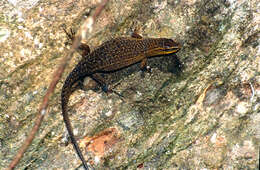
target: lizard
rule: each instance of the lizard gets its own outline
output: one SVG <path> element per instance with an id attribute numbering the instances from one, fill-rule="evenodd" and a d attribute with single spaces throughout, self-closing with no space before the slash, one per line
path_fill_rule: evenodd
<path id="1" fill-rule="evenodd" d="M 147 71 L 147 59 L 154 56 L 171 54 L 176 53 L 181 49 L 180 44 L 176 42 L 171 39 L 165 38 L 144 38 L 140 35 L 135 30 L 130 37 L 123 37 L 113 38 L 105 42 L 96 48 L 94 51 L 90 52 L 90 49 L 88 45 L 84 43 L 81 44 L 79 48 L 82 52 L 82 58 L 79 62 L 70 73 L 67 77 L 63 85 L 61 93 L 61 103 L 63 119 L 70 138 L 75 150 L 83 165 L 84 169 L 88 170 L 87 164 L 75 138 L 70 121 L 67 110 L 69 100 L 70 96 L 81 84 L 85 77 L 89 76 L 101 87 L 104 92 L 114 92 L 113 90 L 108 88 L 108 86 L 106 82 L 100 74 L 114 72 L 132 65 L 139 63 L 142 71 Z M 69 38 L 73 40 L 73 37 L 65 31 Z"/>

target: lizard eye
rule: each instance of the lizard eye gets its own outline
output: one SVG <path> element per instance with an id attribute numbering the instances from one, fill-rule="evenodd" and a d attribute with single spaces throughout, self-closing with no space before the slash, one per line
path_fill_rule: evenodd
<path id="1" fill-rule="evenodd" d="M 169 46 L 165 45 L 164 48 L 172 48 Z"/>

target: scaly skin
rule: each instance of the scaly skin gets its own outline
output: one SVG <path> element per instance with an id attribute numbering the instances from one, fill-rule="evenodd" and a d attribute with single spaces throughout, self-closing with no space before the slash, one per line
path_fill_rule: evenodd
<path id="1" fill-rule="evenodd" d="M 119 70 L 134 64 L 141 62 L 141 69 L 146 70 L 147 58 L 160 55 L 169 54 L 175 53 L 179 51 L 181 47 L 178 43 L 170 39 L 162 38 L 142 38 L 141 36 L 134 32 L 131 38 L 122 37 L 109 40 L 98 47 L 93 52 L 89 53 L 89 48 L 87 45 L 83 46 L 85 50 L 84 54 L 86 54 L 81 60 L 75 67 L 66 79 L 62 89 L 61 95 L 62 113 L 64 121 L 70 137 L 72 143 L 78 155 L 82 162 L 85 169 L 89 169 L 75 138 L 67 111 L 67 104 L 68 104 L 70 95 L 77 89 L 77 83 L 83 80 L 86 76 L 90 76 L 94 80 L 102 87 L 103 91 L 107 92 L 110 91 L 107 87 L 106 83 L 98 73 L 107 73 Z"/>

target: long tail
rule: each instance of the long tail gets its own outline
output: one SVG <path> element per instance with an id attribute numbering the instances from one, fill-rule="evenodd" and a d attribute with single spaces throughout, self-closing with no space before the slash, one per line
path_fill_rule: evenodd
<path id="1" fill-rule="evenodd" d="M 69 134 L 70 138 L 75 150 L 76 150 L 77 154 L 82 162 L 83 166 L 86 170 L 88 170 L 88 168 L 87 164 L 75 138 L 70 121 L 67 111 L 67 103 L 68 105 L 70 95 L 74 92 L 73 86 L 80 78 L 77 66 L 70 74 L 67 78 L 63 86 L 61 94 L 61 99 L 62 111 L 63 119 L 65 123 L 67 130 Z"/>

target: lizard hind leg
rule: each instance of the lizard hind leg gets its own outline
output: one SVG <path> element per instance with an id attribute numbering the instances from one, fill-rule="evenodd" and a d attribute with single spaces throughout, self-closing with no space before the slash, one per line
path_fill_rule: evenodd
<path id="1" fill-rule="evenodd" d="M 80 53 L 82 57 L 86 57 L 90 52 L 90 47 L 85 43 L 81 42 L 80 46 L 78 47 L 79 51 L 79 53 Z"/>
<path id="2" fill-rule="evenodd" d="M 65 33 L 67 37 L 67 39 L 70 39 L 68 40 L 73 41 L 75 36 L 75 30 L 74 32 L 71 28 L 69 33 L 66 29 L 66 26 L 64 26 L 66 25 L 62 26 L 62 28 Z"/>
<path id="3" fill-rule="evenodd" d="M 110 89 L 104 79 L 100 74 L 96 73 L 92 75 L 91 74 L 91 78 L 97 82 L 100 86 L 103 92 L 108 93 L 113 93 L 117 95 L 122 99 L 123 97 L 122 95 L 112 89 Z"/>
<path id="4" fill-rule="evenodd" d="M 77 51 L 79 52 L 82 57 L 83 57 L 87 56 L 90 52 L 90 47 L 88 46 L 86 42 L 81 42 L 79 46 Z M 71 28 L 69 33 L 63 26 L 63 29 L 68 39 L 72 42 L 75 38 L 75 36 L 76 32 L 72 29 Z"/>

